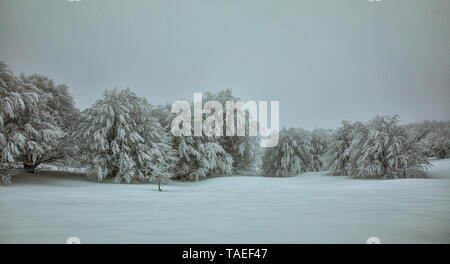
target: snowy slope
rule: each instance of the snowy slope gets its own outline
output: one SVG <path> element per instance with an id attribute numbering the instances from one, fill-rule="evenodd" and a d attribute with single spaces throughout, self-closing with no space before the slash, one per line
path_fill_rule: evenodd
<path id="1" fill-rule="evenodd" d="M 35 175 L 24 175 L 17 177 L 13 185 L 0 188 L 0 243 L 64 243 L 69 236 L 78 236 L 83 243 L 365 243 L 370 236 L 380 237 L 382 243 L 450 243 L 450 159 L 433 161 L 434 166 L 430 172 L 430 179 L 368 180 L 353 180 L 346 177 L 329 176 L 325 173 L 308 173 L 289 178 L 243 177 L 239 176 L 215 178 L 197 183 L 174 183 L 164 187 L 164 192 L 158 193 L 154 185 L 121 185 L 92 183 L 85 180 L 80 175 L 60 172 L 40 172 Z"/>

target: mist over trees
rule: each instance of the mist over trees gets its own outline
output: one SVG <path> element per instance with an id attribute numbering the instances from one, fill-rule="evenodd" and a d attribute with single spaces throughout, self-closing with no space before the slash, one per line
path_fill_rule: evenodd
<path id="1" fill-rule="evenodd" d="M 450 121 L 427 121 L 401 125 L 399 116 L 378 116 L 366 122 L 342 121 L 341 126 L 333 130 L 320 129 L 308 130 L 301 128 L 283 128 L 279 133 L 279 144 L 271 148 L 259 148 L 259 137 L 249 136 L 249 112 L 236 111 L 233 122 L 237 122 L 240 113 L 244 115 L 246 135 L 242 136 L 226 136 L 226 126 L 222 137 L 208 136 L 174 136 L 171 132 L 172 123 L 177 114 L 171 112 L 171 105 L 152 105 L 144 98 L 138 96 L 129 89 L 120 90 L 116 89 L 108 90 L 93 105 L 81 112 L 76 107 L 68 87 L 63 84 L 56 84 L 51 78 L 38 74 L 16 76 L 5 63 L 0 62 L 0 184 L 10 184 L 14 175 L 23 171 L 31 173 L 42 164 L 56 164 L 61 166 L 82 168 L 89 179 L 100 182 L 129 183 L 166 183 L 171 180 L 196 181 L 215 176 L 230 175 L 261 175 L 275 177 L 285 177 L 313 171 L 329 171 L 334 175 L 344 175 L 354 178 L 394 178 L 425 177 L 430 158 L 447 158 L 450 154 Z M 233 95 L 231 89 L 214 93 L 204 93 L 203 101 L 215 100 L 224 105 L 229 101 L 240 101 Z M 208 114 L 203 114 L 204 122 Z"/>

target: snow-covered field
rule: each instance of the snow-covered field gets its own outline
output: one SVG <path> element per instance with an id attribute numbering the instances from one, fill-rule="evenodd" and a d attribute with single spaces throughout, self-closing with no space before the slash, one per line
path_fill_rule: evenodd
<path id="1" fill-rule="evenodd" d="M 164 187 L 164 191 L 160 193 L 154 185 L 121 185 L 92 183 L 73 173 L 50 172 L 42 171 L 36 174 L 17 176 L 13 185 L 0 188 L 0 243 L 65 243 L 67 238 L 74 236 L 79 237 L 82 243 L 365 243 L 368 237 L 379 237 L 382 243 L 450 243 L 450 159 L 433 162 L 434 166 L 429 173 L 430 179 L 370 180 L 353 180 L 346 177 L 329 176 L 325 173 L 308 173 L 289 178 L 243 177 L 239 176 L 214 178 L 197 183 L 173 183 Z"/>

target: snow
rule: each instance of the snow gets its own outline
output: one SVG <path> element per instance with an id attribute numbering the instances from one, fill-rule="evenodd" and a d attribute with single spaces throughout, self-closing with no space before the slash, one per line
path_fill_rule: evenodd
<path id="1" fill-rule="evenodd" d="M 163 187 L 164 191 L 160 193 L 155 185 L 146 184 L 134 185 L 101 184 L 86 181 L 80 173 L 41 171 L 35 174 L 17 176 L 13 185 L 0 188 L 0 243 L 65 243 L 68 237 L 76 236 L 84 243 L 365 243 L 369 237 L 379 237 L 382 243 L 450 243 L 450 159 L 432 161 L 434 166 L 430 171 L 428 179 L 358 180 L 335 176 L 329 176 L 326 172 L 306 173 L 290 178 L 274 178 L 243 176 L 219 177 L 195 183 L 185 183 L 175 182 Z"/>

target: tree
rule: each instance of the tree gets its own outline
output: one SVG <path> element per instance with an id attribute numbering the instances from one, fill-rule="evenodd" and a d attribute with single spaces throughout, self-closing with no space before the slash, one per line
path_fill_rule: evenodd
<path id="1" fill-rule="evenodd" d="M 342 126 L 337 129 L 332 136 L 331 142 L 327 152 L 328 167 L 333 174 L 338 175 L 349 175 L 351 170 L 351 154 L 350 147 L 353 141 L 354 131 L 355 125 L 348 121 L 342 121 Z"/>
<path id="2" fill-rule="evenodd" d="M 4 171 L 2 182 L 8 184 L 11 180 L 11 169 L 16 168 L 16 162 L 21 162 L 26 161 L 33 164 L 37 162 L 39 158 L 51 150 L 50 144 L 62 136 L 61 130 L 54 123 L 51 116 L 46 110 L 46 100 L 45 96 L 34 84 L 25 82 L 20 78 L 15 77 L 14 75 L 4 63 L 0 61 L 0 166 L 0 170 Z"/>
<path id="3" fill-rule="evenodd" d="M 5 184 L 10 184 L 12 176 L 9 171 L 9 163 L 14 162 L 16 157 L 20 154 L 19 150 L 16 146 L 17 142 L 23 144 L 25 140 L 19 134 L 15 134 L 14 127 L 14 122 L 19 112 L 23 111 L 25 108 L 34 106 L 37 99 L 37 94 L 29 93 L 21 86 L 19 86 L 19 82 L 7 65 L 0 61 L 0 183 Z"/>
<path id="4" fill-rule="evenodd" d="M 129 89 L 119 91 L 115 89 L 104 92 L 102 99 L 97 100 L 91 107 L 82 112 L 82 118 L 78 129 L 75 134 L 81 145 L 80 150 L 81 159 L 88 168 L 88 177 L 100 182 L 109 179 L 116 183 L 151 182 L 155 182 L 159 185 L 170 178 L 170 168 L 172 164 L 174 152 L 170 144 L 170 138 L 164 131 L 152 111 L 152 107 L 148 104 L 146 100 L 137 96 Z"/>
<path id="5" fill-rule="evenodd" d="M 239 113 L 237 110 L 234 116 L 234 122 L 237 122 L 238 115 L 243 114 L 242 117 L 245 121 L 245 136 L 221 136 L 218 141 L 225 151 L 230 154 L 233 160 L 233 173 L 242 173 L 246 174 L 256 171 L 256 167 L 261 154 L 261 150 L 258 143 L 258 137 L 252 136 L 249 135 L 249 111 L 243 111 L 243 113 Z M 235 102 L 240 101 L 240 98 L 233 96 L 231 89 L 226 89 L 215 94 L 211 93 L 206 93 L 203 100 L 207 101 L 214 100 L 220 102 L 224 107 L 227 101 Z M 226 125 L 223 128 L 223 135 L 226 135 Z M 223 120 L 226 120 L 226 111 L 224 111 Z"/>
<path id="6" fill-rule="evenodd" d="M 430 166 L 430 164 L 425 155 L 423 149 L 417 140 L 418 137 L 423 138 L 428 133 L 423 130 L 418 132 L 414 131 L 407 132 L 406 127 L 398 125 L 399 121 L 399 117 L 396 115 L 392 116 L 378 116 L 371 120 L 366 124 L 359 122 L 351 123 L 347 121 L 343 121 L 342 126 L 335 131 L 328 153 L 329 168 L 334 174 L 341 175 L 347 175 L 354 178 L 394 178 L 417 177 L 423 177 Z"/>
<path id="7" fill-rule="evenodd" d="M 313 165 L 314 171 L 319 171 L 323 169 L 324 169 L 326 162 L 325 157 L 326 159 L 326 155 L 330 142 L 330 131 L 323 129 L 314 129 L 311 133 L 311 143 L 310 141 L 311 149 L 311 153 L 313 160 Z"/>
<path id="8" fill-rule="evenodd" d="M 178 160 L 176 164 L 175 173 L 175 178 L 180 180 L 193 181 L 197 181 L 209 177 L 219 175 L 228 175 L 232 173 L 232 158 L 222 147 L 214 137 L 203 136 L 199 137 L 185 136 L 180 136 L 178 137 L 174 137 L 174 140 L 178 156 Z"/>
<path id="9" fill-rule="evenodd" d="M 46 151 L 35 153 L 33 148 L 23 152 L 19 160 L 24 163 L 24 167 L 27 172 L 34 172 L 34 169 L 42 163 L 48 163 L 57 161 L 69 156 L 73 155 L 74 145 L 70 136 L 73 129 L 79 120 L 80 112 L 76 107 L 72 95 L 70 94 L 67 86 L 63 84 L 56 85 L 53 80 L 45 76 L 37 74 L 26 76 L 22 74 L 20 78 L 24 84 L 35 87 L 39 93 L 40 100 L 34 116 L 27 115 L 22 118 L 26 122 L 31 123 L 36 120 L 35 125 L 36 131 L 29 130 L 25 130 L 26 135 L 31 139 L 36 141 L 43 140 L 46 145 Z M 37 136 L 37 133 L 46 128 L 43 124 L 47 124 L 58 135 L 53 136 L 51 140 L 45 140 L 45 138 Z"/>
<path id="10" fill-rule="evenodd" d="M 427 135 L 423 140 L 426 147 L 436 158 L 441 159 L 448 157 L 450 153 L 450 122 L 436 122 L 433 127 L 431 132 L 427 134 Z"/>
<path id="11" fill-rule="evenodd" d="M 358 170 L 360 165 L 360 158 L 364 153 L 364 144 L 368 141 L 369 130 L 368 125 L 358 121 L 354 123 L 353 122 L 353 126 L 351 134 L 352 141 L 350 145 L 348 150 L 349 156 L 349 161 L 346 168 L 347 175 L 354 177 L 358 174 Z"/>
<path id="12" fill-rule="evenodd" d="M 296 128 L 291 128 L 287 129 L 283 128 L 280 132 L 279 137 L 279 142 L 277 146 L 271 148 L 267 148 L 262 159 L 262 168 L 263 174 L 267 176 L 280 177 L 292 176 L 304 172 L 314 170 L 314 166 L 313 155 L 311 154 L 310 135 L 307 130 Z"/>
<path id="13" fill-rule="evenodd" d="M 441 159 L 447 157 L 450 153 L 450 121 L 421 121 L 423 122 L 409 124 L 404 127 L 408 132 L 408 139 L 417 142 L 423 154 L 429 157 L 435 157 Z"/>
<path id="14" fill-rule="evenodd" d="M 221 145 L 220 145 L 217 137 L 201 136 L 175 136 L 171 134 L 171 126 L 176 114 L 171 112 L 171 105 L 165 105 L 156 107 L 155 114 L 166 132 L 170 134 L 172 143 L 176 154 L 174 165 L 172 168 L 173 177 L 177 180 L 188 181 L 198 181 L 210 177 L 220 175 L 228 175 L 232 173 L 232 168 L 233 160 L 231 155 L 227 153 Z M 193 127 L 193 123 L 191 123 L 191 127 Z"/>
<path id="15" fill-rule="evenodd" d="M 403 167 L 403 173 L 398 173 L 404 178 L 411 177 L 415 178 L 416 177 L 423 177 L 426 175 L 426 171 L 432 166 L 427 157 L 423 148 L 423 145 L 419 144 L 417 141 L 408 139 L 403 151 L 407 157 L 407 166 Z"/>
<path id="16" fill-rule="evenodd" d="M 357 173 L 352 176 L 357 177 L 393 178 L 408 177 L 407 172 L 424 172 L 429 164 L 425 158 L 421 157 L 419 152 L 408 144 L 406 130 L 398 125 L 399 117 L 395 115 L 393 116 L 378 116 L 371 120 L 367 125 L 368 131 L 367 138 L 360 148 L 361 152 L 357 161 Z"/>

